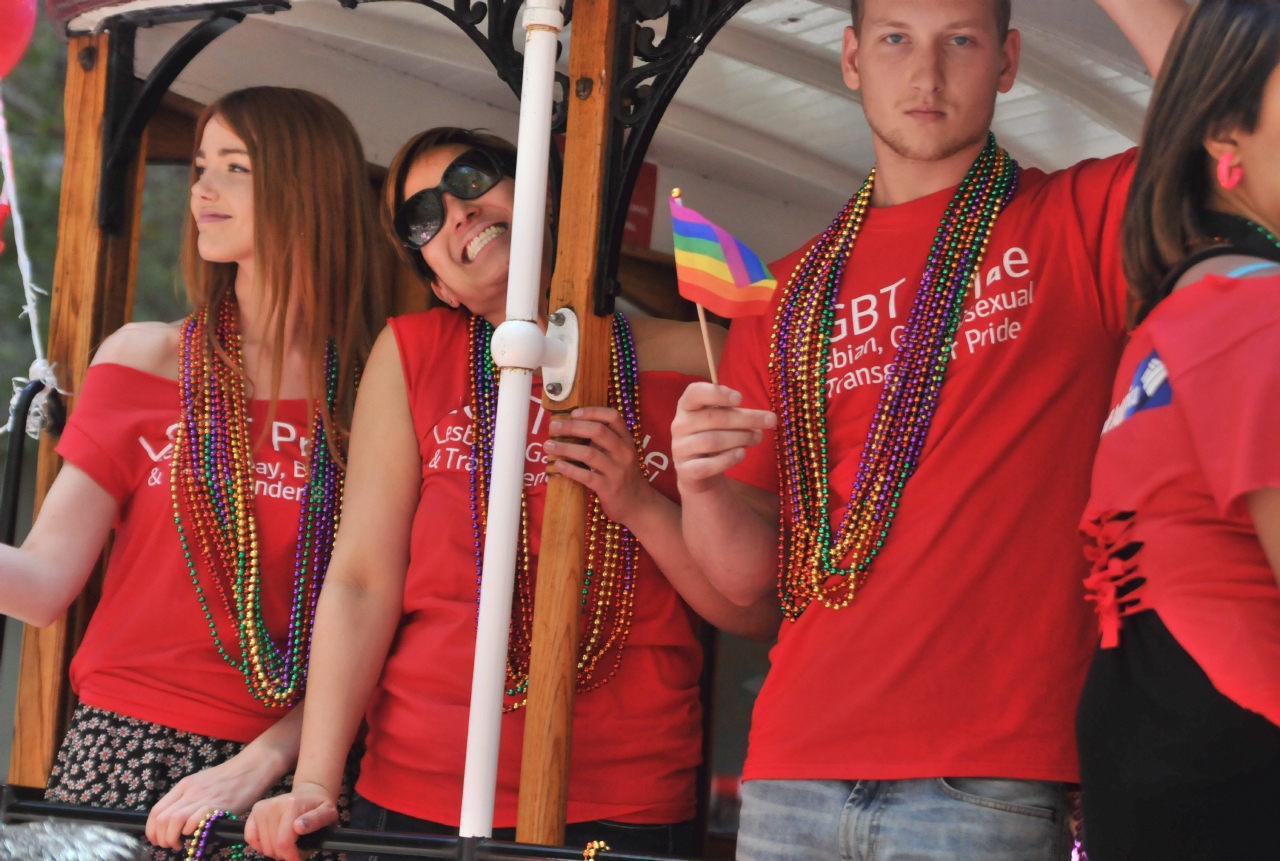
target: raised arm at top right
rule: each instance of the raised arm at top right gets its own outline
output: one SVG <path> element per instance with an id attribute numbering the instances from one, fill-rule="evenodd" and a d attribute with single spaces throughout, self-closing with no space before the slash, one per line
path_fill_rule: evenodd
<path id="1" fill-rule="evenodd" d="M 1190 8 L 1184 0 L 1095 0 L 1114 21 L 1137 51 L 1153 77 L 1158 77 L 1163 64 L 1165 55 L 1179 24 Z"/>

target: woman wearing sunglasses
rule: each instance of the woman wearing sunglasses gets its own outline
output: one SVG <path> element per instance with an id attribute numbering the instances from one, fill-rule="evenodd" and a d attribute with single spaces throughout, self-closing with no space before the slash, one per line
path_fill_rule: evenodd
<path id="1" fill-rule="evenodd" d="M 0 612 L 47 626 L 73 602 L 108 543 L 109 555 L 100 600 L 69 670 L 79 703 L 59 751 L 46 796 L 51 801 L 150 812 L 146 830 L 155 861 L 183 859 L 183 839 L 211 814 L 244 813 L 291 771 L 298 748 L 313 596 L 328 559 L 342 491 L 342 460 L 358 376 L 383 321 L 388 297 L 377 254 L 378 230 L 361 143 L 349 120 L 328 100 L 302 90 L 260 87 L 229 93 L 206 107 L 197 122 L 183 253 L 184 278 L 193 312 L 181 323 L 132 323 L 103 341 L 81 385 L 58 451 L 66 460 L 22 548 L 0 547 Z M 241 851 L 220 845 L 214 858 L 237 858 Z M 185 858 L 201 855 L 194 839 Z"/>
<path id="2" fill-rule="evenodd" d="M 444 127 L 420 134 L 403 147 L 390 167 L 383 222 L 444 307 L 395 319 L 374 347 L 357 404 L 342 528 L 318 608 L 300 764 L 292 795 L 258 804 L 246 831 L 254 846 L 278 858 L 297 859 L 296 836 L 332 822 L 345 753 L 364 715 L 370 728 L 352 815 L 355 827 L 455 834 L 459 818 L 497 376 L 487 349 L 492 328 L 504 321 L 515 150 L 500 138 Z M 556 455 L 558 471 L 595 491 L 587 523 L 589 573 L 584 588 L 566 843 L 577 846 L 601 838 L 616 850 L 682 854 L 691 850 L 695 772 L 702 748 L 698 691 L 701 657 L 691 610 L 725 631 L 761 639 L 773 636 L 779 620 L 775 601 L 737 608 L 712 589 L 685 550 L 670 456 L 670 426 L 677 400 L 693 377 L 705 374 L 705 358 L 696 325 L 627 318 L 615 317 L 610 408 L 578 409 L 569 420 L 551 421 L 541 408 L 537 377 L 529 417 L 522 551 L 518 563 L 494 835 L 510 839 L 515 822 L 534 586 L 543 512 L 546 456 Z M 539 319 L 545 327 L 552 258 L 547 238 Z M 548 441 L 548 435 L 584 439 L 583 445 Z"/>

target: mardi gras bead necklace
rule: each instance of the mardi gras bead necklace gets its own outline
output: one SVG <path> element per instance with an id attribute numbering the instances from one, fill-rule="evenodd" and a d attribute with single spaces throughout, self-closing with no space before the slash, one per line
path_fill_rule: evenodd
<path id="1" fill-rule="evenodd" d="M 202 861 L 209 856 L 213 846 L 212 830 L 217 821 L 227 819 L 236 819 L 235 815 L 227 810 L 214 810 L 204 816 L 187 842 L 185 861 Z M 234 844 L 229 854 L 231 861 L 238 861 L 244 857 L 245 848 L 244 844 Z"/>
<path id="2" fill-rule="evenodd" d="M 981 264 L 996 218 L 1014 194 L 1020 169 L 991 136 L 950 203 L 939 228 L 892 367 L 874 413 L 844 517 L 833 534 L 828 507 L 830 499 L 825 387 L 826 365 L 837 300 L 847 262 L 870 205 L 875 172 L 805 255 L 783 294 L 771 337 L 770 375 L 781 428 L 776 437 L 785 513 L 779 548 L 780 571 L 779 592 L 785 616 L 794 622 L 814 599 L 835 610 L 851 603 L 888 535 L 904 487 L 915 468 L 930 427 L 971 279 Z M 833 574 L 842 577 L 835 585 L 825 585 Z"/>
<path id="3" fill-rule="evenodd" d="M 1273 245 L 1280 249 L 1280 238 L 1263 226 L 1245 218 L 1246 223 L 1260 234 Z"/>
<path id="4" fill-rule="evenodd" d="M 582 593 L 584 623 L 579 648 L 577 689 L 580 694 L 607 683 L 618 671 L 633 618 L 639 544 L 629 530 L 606 517 L 599 499 L 591 493 L 586 523 L 586 572 Z M 478 594 L 480 584 L 497 406 L 498 371 L 489 352 L 493 328 L 483 317 L 472 317 L 469 334 L 473 436 L 471 467 L 471 509 Z M 534 586 L 529 560 L 527 505 L 522 495 L 520 539 L 507 668 L 507 696 L 519 697 L 528 693 Z M 623 314 L 615 314 L 608 403 L 621 414 L 635 442 L 637 458 L 645 475 L 639 405 L 638 365 L 630 326 Z M 505 708 L 509 713 L 524 706 L 525 698 Z M 611 667 L 603 658 L 611 653 L 614 657 Z"/>
<path id="5" fill-rule="evenodd" d="M 200 308 L 183 322 L 180 333 L 179 367 L 180 419 L 175 440 L 171 487 L 175 521 L 189 575 L 219 656 L 242 673 L 251 695 L 268 706 L 283 707 L 295 704 L 303 694 L 316 601 L 329 561 L 339 517 L 344 476 L 325 439 L 324 410 L 333 415 L 339 375 L 335 345 L 327 345 L 325 367 L 326 399 L 315 410 L 308 482 L 302 490 L 288 631 L 282 647 L 271 638 L 262 611 L 262 582 L 255 515 L 253 465 L 245 378 L 205 347 L 209 312 Z M 191 539 L 192 534 L 201 557 L 230 617 L 236 624 L 237 658 L 228 649 L 210 608 Z M 216 339 L 238 365 L 242 353 L 235 301 L 227 298 L 217 311 Z"/>

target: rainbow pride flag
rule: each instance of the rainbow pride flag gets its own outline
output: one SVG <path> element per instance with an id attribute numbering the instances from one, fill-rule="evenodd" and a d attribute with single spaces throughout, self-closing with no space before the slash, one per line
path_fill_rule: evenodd
<path id="1" fill-rule="evenodd" d="M 679 189 L 674 189 L 670 199 L 674 238 L 676 269 L 680 295 L 722 317 L 733 318 L 765 314 L 778 282 L 755 253 L 735 237 L 697 212 L 682 205 Z"/>

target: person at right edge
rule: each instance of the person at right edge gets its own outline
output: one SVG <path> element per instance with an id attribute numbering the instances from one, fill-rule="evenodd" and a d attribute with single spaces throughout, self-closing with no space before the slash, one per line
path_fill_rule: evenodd
<path id="1" fill-rule="evenodd" d="M 1122 359 L 1094 468 L 1092 494 L 1080 529 L 1093 540 L 1087 552 L 1094 564 L 1088 584 L 1103 633 L 1086 680 L 1077 718 L 1084 804 L 1085 847 L 1091 861 L 1242 861 L 1280 858 L 1280 436 L 1280 73 L 1280 1 L 1221 0 L 1197 4 L 1176 37 L 1150 109 L 1122 233 L 1135 327 Z"/>
<path id="2" fill-rule="evenodd" d="M 1097 631 L 1081 584 L 1089 572 L 1077 528 L 1127 326 L 1119 229 L 1137 155 L 1132 151 L 1051 174 L 1018 167 L 990 134 L 997 93 L 1013 88 L 1021 46 L 1007 0 L 855 0 L 841 58 L 845 82 L 858 92 L 873 135 L 877 168 L 827 231 L 772 268 L 784 286 L 766 316 L 734 321 L 720 366 L 721 387 L 695 382 L 684 393 L 672 427 L 685 537 L 703 572 L 726 597 L 745 606 L 777 588 L 786 617 L 753 713 L 737 858 L 1014 861 L 1070 858 L 1072 847 L 1070 789 L 1080 779 L 1073 721 Z M 1179 0 L 1099 0 L 1155 75 L 1187 6 Z"/>

